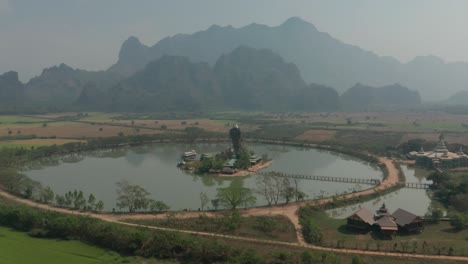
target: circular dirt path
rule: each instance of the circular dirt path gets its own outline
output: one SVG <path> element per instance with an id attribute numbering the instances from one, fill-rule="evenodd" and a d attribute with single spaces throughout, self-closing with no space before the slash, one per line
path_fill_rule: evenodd
<path id="1" fill-rule="evenodd" d="M 80 212 L 62 208 L 58 208 L 51 205 L 38 203 L 30 200 L 21 198 L 13 195 L 0 188 L 0 196 L 33 207 L 66 214 L 79 215 L 91 217 L 105 221 L 129 226 L 142 227 L 154 230 L 159 230 L 199 235 L 251 242 L 274 245 L 305 248 L 339 253 L 407 258 L 430 259 L 460 261 L 468 262 L 468 257 L 458 256 L 449 256 L 429 255 L 387 252 L 370 251 L 347 249 L 340 249 L 316 246 L 308 244 L 305 242 L 300 231 L 301 227 L 299 223 L 298 210 L 301 206 L 308 205 L 322 205 L 331 201 L 333 198 L 326 198 L 314 201 L 305 201 L 283 205 L 278 205 L 267 207 L 259 207 L 240 210 L 242 215 L 247 216 L 281 215 L 286 217 L 294 224 L 298 238 L 299 243 L 291 243 L 278 241 L 257 239 L 219 234 L 166 228 L 121 222 L 123 219 L 158 219 L 165 218 L 166 214 L 159 214 L 155 215 L 149 214 L 116 214 L 102 213 Z M 388 171 L 388 176 L 376 187 L 351 194 L 340 195 L 337 199 L 347 199 L 359 195 L 363 196 L 371 194 L 378 190 L 385 190 L 399 183 L 398 171 L 391 159 L 379 158 L 380 162 L 384 163 Z M 209 212 L 175 212 L 174 216 L 178 218 L 194 218 L 203 215 L 215 217 L 220 214 Z"/>

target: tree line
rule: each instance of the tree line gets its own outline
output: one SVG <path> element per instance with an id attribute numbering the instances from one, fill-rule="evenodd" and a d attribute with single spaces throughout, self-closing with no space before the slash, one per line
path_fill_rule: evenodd
<path id="1" fill-rule="evenodd" d="M 159 231 L 123 226 L 119 224 L 104 222 L 100 220 L 78 215 L 68 215 L 37 209 L 0 200 L 0 225 L 10 227 L 25 232 L 34 237 L 60 239 L 70 239 L 82 241 L 127 255 L 134 255 L 147 258 L 168 259 L 177 260 L 184 263 L 321 263 L 339 263 L 339 257 L 332 253 L 315 251 L 293 252 L 270 250 L 264 254 L 260 254 L 250 247 L 231 244 L 227 241 L 218 240 L 180 233 L 164 231 Z"/>

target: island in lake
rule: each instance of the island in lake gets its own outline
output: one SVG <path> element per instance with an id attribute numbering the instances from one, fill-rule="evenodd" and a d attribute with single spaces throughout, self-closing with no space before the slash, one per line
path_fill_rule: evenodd
<path id="1" fill-rule="evenodd" d="M 269 166 L 272 162 L 268 158 L 266 154 L 259 156 L 242 144 L 241 130 L 237 124 L 229 130 L 229 136 L 231 140 L 231 146 L 224 151 L 214 154 L 201 154 L 199 159 L 197 159 L 197 152 L 193 150 L 185 152 L 181 155 L 182 161 L 177 164 L 182 170 L 192 171 L 197 174 L 209 174 L 228 177 L 237 176 L 246 176 L 253 172 L 256 172 Z"/>

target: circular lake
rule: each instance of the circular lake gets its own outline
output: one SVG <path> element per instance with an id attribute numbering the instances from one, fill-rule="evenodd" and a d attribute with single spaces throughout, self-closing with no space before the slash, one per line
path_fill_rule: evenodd
<path id="1" fill-rule="evenodd" d="M 34 164 L 24 173 L 34 180 L 41 182 L 43 186 L 50 186 L 55 193 L 62 194 L 74 189 L 81 190 L 87 195 L 93 193 L 97 199 L 104 202 L 106 210 L 116 209 L 116 183 L 124 179 L 141 186 L 151 193 L 151 199 L 164 201 L 174 210 L 180 210 L 187 209 L 196 210 L 201 207 L 200 193 L 205 192 L 211 200 L 215 198 L 217 188 L 227 187 L 231 185 L 240 185 L 254 189 L 256 185 L 256 176 L 238 177 L 223 177 L 195 175 L 179 170 L 176 165 L 184 151 L 194 150 L 198 153 L 214 154 L 227 148 L 229 143 L 206 143 L 188 144 L 163 143 L 90 152 L 71 155 L 58 158 L 48 158 L 43 160 L 38 164 Z M 322 150 L 289 146 L 250 143 L 247 147 L 259 156 L 266 154 L 274 163 L 263 171 L 277 171 L 290 173 L 340 177 L 381 179 L 383 175 L 379 169 L 354 158 L 344 155 Z M 303 179 L 299 183 L 301 190 L 311 198 L 361 190 L 370 187 L 366 185 L 308 180 Z M 256 205 L 266 205 L 265 200 L 258 194 Z"/>

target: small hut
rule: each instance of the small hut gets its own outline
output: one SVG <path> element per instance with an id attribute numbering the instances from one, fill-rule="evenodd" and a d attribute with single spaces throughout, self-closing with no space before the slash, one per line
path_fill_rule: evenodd
<path id="1" fill-rule="evenodd" d="M 354 214 L 347 218 L 347 225 L 350 227 L 362 230 L 368 230 L 375 223 L 374 218 L 374 217 L 371 211 L 366 208 L 361 208 L 361 209 L 355 212 Z"/>
<path id="2" fill-rule="evenodd" d="M 396 233 L 398 230 L 398 226 L 393 219 L 389 216 L 383 216 L 376 221 L 376 224 L 380 230 L 380 231 L 384 236 L 393 237 Z"/>

